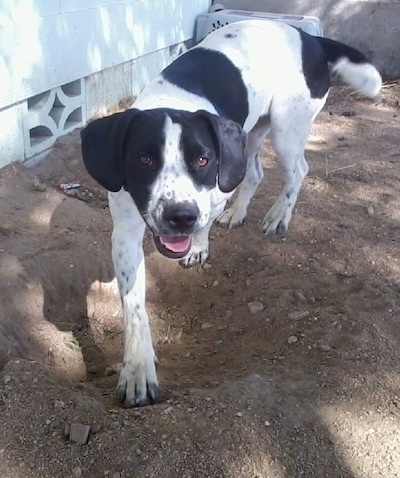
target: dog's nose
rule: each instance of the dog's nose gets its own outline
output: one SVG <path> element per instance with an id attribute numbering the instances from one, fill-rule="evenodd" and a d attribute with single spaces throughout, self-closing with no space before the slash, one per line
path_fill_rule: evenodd
<path id="1" fill-rule="evenodd" d="M 192 229 L 198 218 L 199 212 L 198 208 L 194 205 L 189 203 L 180 203 L 172 205 L 166 206 L 163 214 L 164 220 L 170 227 L 173 231 L 181 233 L 190 233 Z"/>

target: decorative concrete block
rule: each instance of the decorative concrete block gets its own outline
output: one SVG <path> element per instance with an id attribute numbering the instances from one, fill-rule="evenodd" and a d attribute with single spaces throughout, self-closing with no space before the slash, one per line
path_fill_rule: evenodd
<path id="1" fill-rule="evenodd" d="M 83 124 L 86 120 L 85 98 L 83 84 L 82 80 L 78 80 L 27 99 L 27 109 L 23 119 L 23 125 L 25 149 L 25 155 L 27 159 L 31 158 L 41 153 L 51 147 L 58 137 L 68 133 L 72 131 Z"/>

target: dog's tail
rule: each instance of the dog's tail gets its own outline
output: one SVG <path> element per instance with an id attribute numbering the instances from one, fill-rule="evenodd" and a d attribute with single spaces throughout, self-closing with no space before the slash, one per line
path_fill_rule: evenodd
<path id="1" fill-rule="evenodd" d="M 367 96 L 374 97 L 378 95 L 382 85 L 382 81 L 381 76 L 378 71 L 366 57 L 359 51 L 351 47 L 339 42 L 325 38 L 320 37 L 318 39 L 325 52 L 328 62 L 332 64 L 332 71 L 340 76 L 343 81 Z"/>

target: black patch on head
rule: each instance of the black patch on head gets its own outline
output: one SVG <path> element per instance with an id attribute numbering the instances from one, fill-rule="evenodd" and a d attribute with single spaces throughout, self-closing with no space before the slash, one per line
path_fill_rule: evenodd
<path id="1" fill-rule="evenodd" d="M 228 39 L 233 39 L 237 37 L 238 36 L 230 33 L 228 33 L 223 36 Z"/>
<path id="2" fill-rule="evenodd" d="M 219 115 L 232 120 L 243 126 L 244 123 L 249 113 L 247 90 L 242 78 L 241 72 L 223 53 L 203 48 L 194 48 L 181 56 L 177 59 L 163 71 L 162 76 L 171 83 L 189 92 L 205 98 L 212 103 Z"/>
<path id="3" fill-rule="evenodd" d="M 328 64 L 324 49 L 318 38 L 314 37 L 299 29 L 299 33 L 301 38 L 302 48 L 302 67 L 304 76 L 312 98 L 323 98 L 329 89 L 330 87 L 330 77 Z"/>
<path id="4" fill-rule="evenodd" d="M 221 190 L 226 192 L 234 189 L 243 178 L 246 166 L 245 145 L 245 134 L 239 124 L 224 118 L 202 111 L 193 113 L 179 110 L 161 108 L 146 111 L 130 110 L 97 120 L 89 124 L 82 132 L 82 153 L 85 165 L 90 173 L 102 186 L 111 191 L 118 191 L 122 187 L 129 192 L 140 212 L 146 214 L 153 184 L 163 167 L 165 144 L 170 140 L 165 135 L 165 124 L 167 116 L 175 123 L 181 125 L 182 131 L 179 147 L 182 151 L 187 171 L 193 179 L 194 184 L 203 187 L 214 188 L 218 179 Z M 199 158 L 208 158 L 205 167 L 202 161 L 198 162 Z"/>

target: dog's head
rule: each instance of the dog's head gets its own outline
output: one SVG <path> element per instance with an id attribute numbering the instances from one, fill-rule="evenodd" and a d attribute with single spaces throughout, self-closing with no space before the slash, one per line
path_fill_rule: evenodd
<path id="1" fill-rule="evenodd" d="M 191 248 L 191 236 L 199 232 L 208 222 L 216 193 L 227 193 L 233 191 L 243 179 L 246 169 L 246 135 L 237 123 L 204 111 L 190 112 L 167 109 L 141 110 L 130 109 L 92 122 L 81 132 L 83 160 L 88 172 L 104 187 L 110 191 L 119 191 L 122 187 L 129 192 L 148 226 L 152 230 L 157 248 L 164 255 L 171 258 L 183 258 Z"/>

